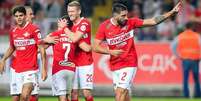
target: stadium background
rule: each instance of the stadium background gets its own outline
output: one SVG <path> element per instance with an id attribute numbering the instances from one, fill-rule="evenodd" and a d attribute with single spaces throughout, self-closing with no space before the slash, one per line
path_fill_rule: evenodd
<path id="1" fill-rule="evenodd" d="M 137 75 L 133 83 L 132 92 L 132 96 L 147 97 L 182 97 L 182 81 L 181 64 L 179 59 L 174 56 L 170 50 L 170 44 L 173 39 L 177 34 L 183 30 L 185 23 L 191 20 L 190 17 L 194 15 L 199 18 L 194 12 L 199 9 L 198 2 L 200 0 L 185 0 L 188 1 L 183 3 L 183 7 L 177 18 L 172 16 L 172 18 L 157 26 L 153 27 L 138 29 L 135 32 L 135 38 L 138 56 L 139 58 L 139 66 L 138 70 Z M 18 5 L 27 4 L 32 6 L 34 11 L 35 17 L 34 23 L 35 23 L 40 27 L 43 37 L 52 31 L 56 29 L 56 22 L 57 18 L 62 16 L 66 13 L 64 6 L 72 0 L 1 0 L 0 3 L 0 55 L 1 57 L 8 47 L 9 43 L 8 38 L 8 29 L 12 26 L 14 22 L 11 16 L 10 10 L 13 6 Z M 148 18 L 161 14 L 170 10 L 178 0 L 118 0 L 119 1 L 123 1 L 128 7 L 129 13 L 129 17 L 133 17 Z M 95 75 L 94 79 L 95 83 L 94 94 L 96 96 L 113 96 L 114 94 L 112 88 L 111 73 L 108 66 L 108 60 L 109 56 L 95 53 L 93 54 L 95 61 Z M 112 3 L 117 0 L 80 0 L 82 7 L 83 11 L 82 15 L 88 18 L 92 21 L 92 35 L 94 36 L 98 26 L 103 20 L 110 17 L 111 13 Z M 48 57 L 48 70 L 49 76 L 46 82 L 42 82 L 40 79 L 40 87 L 41 85 L 40 95 L 49 96 L 51 95 L 51 68 L 52 54 L 51 49 L 47 49 Z M 2 96 L 9 96 L 9 67 L 10 61 L 8 61 L 6 67 L 6 71 L 4 75 L 0 75 L 0 101 Z M 191 86 L 191 96 L 193 93 L 193 87 L 192 78 L 190 78 Z M 195 26 L 198 32 L 201 26 Z M 197 21 L 195 25 L 200 25 Z M 200 72 L 200 78 L 201 76 L 201 70 Z M 38 62 L 40 63 L 40 59 Z"/>

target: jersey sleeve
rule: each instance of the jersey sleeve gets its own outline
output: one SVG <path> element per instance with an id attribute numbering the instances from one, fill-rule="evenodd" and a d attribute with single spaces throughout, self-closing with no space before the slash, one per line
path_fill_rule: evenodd
<path id="1" fill-rule="evenodd" d="M 9 32 L 9 37 L 10 47 L 13 47 L 14 49 L 14 44 L 13 33 L 11 29 Z"/>
<path id="2" fill-rule="evenodd" d="M 92 33 L 90 32 L 91 30 L 91 26 L 89 22 L 85 21 L 83 22 L 78 26 L 77 31 L 82 32 L 82 34 L 83 34 L 81 39 L 79 40 L 78 44 L 79 44 L 83 42 L 87 42 L 85 43 L 89 44 L 90 38 L 89 39 L 90 35 L 88 35 Z"/>
<path id="3" fill-rule="evenodd" d="M 105 39 L 105 25 L 103 24 L 102 23 L 99 27 L 95 37 L 96 39 L 103 40 Z"/>
<path id="4" fill-rule="evenodd" d="M 34 39 L 36 42 L 36 44 L 40 44 L 42 40 L 41 32 L 40 32 L 39 28 L 35 28 L 33 34 L 34 32 Z"/>
<path id="5" fill-rule="evenodd" d="M 89 32 L 90 28 L 90 24 L 86 22 L 82 22 L 84 23 L 79 24 L 76 31 L 82 32 L 82 34 L 87 34 L 85 33 Z"/>
<path id="6" fill-rule="evenodd" d="M 130 22 L 133 27 L 133 28 L 140 27 L 143 25 L 143 20 L 138 18 L 132 18 L 131 17 Z"/>

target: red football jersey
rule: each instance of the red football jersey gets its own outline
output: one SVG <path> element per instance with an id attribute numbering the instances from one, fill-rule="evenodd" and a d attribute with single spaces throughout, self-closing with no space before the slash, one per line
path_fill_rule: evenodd
<path id="1" fill-rule="evenodd" d="M 110 50 L 117 50 L 121 49 L 125 52 L 124 53 L 117 57 L 113 56 L 111 56 L 110 61 L 110 67 L 112 71 L 120 69 L 126 67 L 136 67 L 137 65 L 137 56 L 134 43 L 134 29 L 143 25 L 143 20 L 136 18 L 129 18 L 125 26 L 123 27 L 117 26 L 112 23 L 111 19 L 109 19 L 105 21 L 100 25 L 98 30 L 96 34 L 96 39 L 102 40 L 106 40 Z"/>
<path id="2" fill-rule="evenodd" d="M 85 18 L 82 17 L 78 23 L 74 25 L 73 26 L 71 30 L 72 30 L 72 32 L 80 31 L 81 32 L 84 34 L 82 38 L 79 40 L 78 44 L 82 43 L 83 42 L 87 43 L 87 44 L 91 45 L 91 25 L 89 21 Z M 92 52 L 86 52 L 81 49 L 78 47 L 76 50 L 76 56 L 75 61 L 76 59 L 76 65 L 79 66 L 84 66 L 92 64 L 93 60 L 92 56 Z"/>
<path id="3" fill-rule="evenodd" d="M 26 23 L 24 27 L 23 28 L 17 27 L 13 28 L 10 33 L 10 46 L 14 48 L 15 48 L 15 58 L 13 58 L 12 65 L 16 72 L 21 72 L 33 70 L 37 70 L 38 69 L 37 58 L 37 54 L 38 46 L 37 46 L 40 42 L 41 38 L 41 34 L 40 31 L 37 26 L 31 23 Z"/>
<path id="4" fill-rule="evenodd" d="M 52 33 L 51 32 L 51 36 L 58 36 L 59 40 L 59 42 L 53 45 L 53 63 L 52 74 L 54 74 L 59 71 L 62 70 L 66 69 L 68 70 L 75 71 L 75 65 L 74 61 L 75 53 L 76 44 L 71 41 L 67 36 L 63 30 L 60 30 L 56 31 Z"/>

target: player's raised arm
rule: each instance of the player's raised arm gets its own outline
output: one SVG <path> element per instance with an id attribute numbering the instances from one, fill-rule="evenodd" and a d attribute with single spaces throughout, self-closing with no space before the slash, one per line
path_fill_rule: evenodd
<path id="1" fill-rule="evenodd" d="M 181 1 L 179 1 L 175 7 L 170 11 L 162 15 L 159 15 L 159 16 L 148 19 L 143 20 L 143 25 L 141 27 L 151 26 L 159 24 L 167 19 L 172 16 L 178 13 L 181 7 Z"/>

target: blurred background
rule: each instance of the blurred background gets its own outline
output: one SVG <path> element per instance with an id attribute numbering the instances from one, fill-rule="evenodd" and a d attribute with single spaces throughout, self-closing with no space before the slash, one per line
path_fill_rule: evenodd
<path id="1" fill-rule="evenodd" d="M 194 30 L 199 33 L 201 33 L 201 0 L 183 0 L 182 8 L 180 13 L 176 16 L 174 16 L 157 26 L 138 29 L 135 30 L 135 39 L 139 65 L 137 75 L 134 80 L 132 90 L 134 96 L 171 96 L 182 97 L 182 74 L 181 61 L 173 55 L 170 49 L 170 43 L 179 33 L 183 31 L 186 23 L 190 21 L 193 21 L 195 25 Z M 74 0 L 0 0 L 0 56 L 2 57 L 4 53 L 8 47 L 9 43 L 8 38 L 8 32 L 10 28 L 14 25 L 14 20 L 12 19 L 11 10 L 14 6 L 19 5 L 28 5 L 32 7 L 35 16 L 34 23 L 38 25 L 41 31 L 43 37 L 57 28 L 56 22 L 58 18 L 66 14 L 66 6 L 69 2 Z M 128 7 L 129 17 L 138 17 L 144 19 L 153 17 L 162 14 L 171 10 L 178 1 L 179 0 L 77 0 L 81 3 L 82 9 L 82 16 L 87 17 L 91 21 L 92 25 L 92 36 L 95 36 L 96 31 L 100 23 L 111 16 L 112 4 L 115 2 L 121 1 L 123 3 Z M 94 53 L 93 56 L 95 61 L 94 64 L 95 71 L 94 76 L 95 87 L 94 90 L 94 95 L 99 96 L 113 96 L 112 84 L 111 77 L 111 73 L 108 66 L 108 60 L 109 56 Z M 39 95 L 51 95 L 51 73 L 52 57 L 52 53 L 51 49 L 47 49 L 48 57 L 48 61 L 49 75 L 48 80 L 44 82 L 40 82 L 41 89 Z M 0 96 L 9 95 L 9 68 L 10 60 L 7 63 L 6 73 L 0 76 Z M 193 81 L 190 75 L 191 95 L 193 95 Z M 201 77 L 201 70 L 200 72 L 200 79 Z M 38 62 L 40 63 L 40 59 Z"/>

